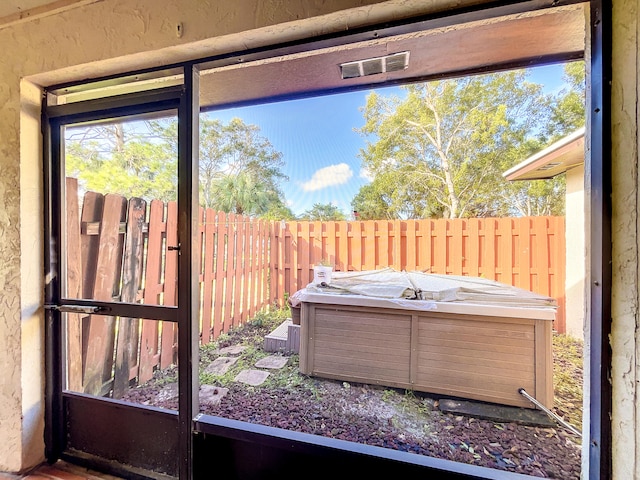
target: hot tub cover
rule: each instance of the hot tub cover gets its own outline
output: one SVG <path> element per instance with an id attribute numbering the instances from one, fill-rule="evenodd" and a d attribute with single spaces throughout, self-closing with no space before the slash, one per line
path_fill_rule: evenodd
<path id="1" fill-rule="evenodd" d="M 556 307 L 555 299 L 495 281 L 477 277 L 431 274 L 420 272 L 397 271 L 391 268 L 356 272 L 332 272 L 331 283 L 309 284 L 304 291 L 297 292 L 291 298 L 292 305 L 296 306 L 302 300 L 305 293 L 317 293 L 337 295 L 359 295 L 378 298 L 440 302 L 453 302 L 516 307 Z"/>

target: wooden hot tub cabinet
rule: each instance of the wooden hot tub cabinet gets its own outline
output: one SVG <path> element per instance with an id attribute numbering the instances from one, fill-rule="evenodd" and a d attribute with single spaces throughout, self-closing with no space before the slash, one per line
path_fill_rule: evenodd
<path id="1" fill-rule="evenodd" d="M 375 384 L 515 406 L 535 408 L 517 392 L 521 387 L 547 407 L 552 407 L 553 400 L 552 365 L 552 322 L 556 312 L 551 308 L 476 305 L 442 302 L 424 302 L 432 310 L 418 310 L 408 307 L 405 300 L 400 307 L 377 299 L 357 300 L 368 305 L 348 305 L 354 297 L 317 294 L 311 294 L 301 305 L 300 372 L 304 374 L 352 382 Z"/>

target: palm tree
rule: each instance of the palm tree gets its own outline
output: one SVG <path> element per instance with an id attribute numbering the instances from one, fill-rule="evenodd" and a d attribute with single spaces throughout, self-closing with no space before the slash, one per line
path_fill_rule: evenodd
<path id="1" fill-rule="evenodd" d="M 212 197 L 211 207 L 215 209 L 230 213 L 250 215 L 258 215 L 265 214 L 274 201 L 278 201 L 278 195 L 270 189 L 264 183 L 256 181 L 254 177 L 247 172 L 240 172 L 238 173 L 225 175 L 212 183 L 211 188 L 213 194 Z"/>

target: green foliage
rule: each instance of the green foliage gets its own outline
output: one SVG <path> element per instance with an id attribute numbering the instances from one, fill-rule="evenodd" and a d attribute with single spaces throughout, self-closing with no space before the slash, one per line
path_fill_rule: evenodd
<path id="1" fill-rule="evenodd" d="M 173 118 L 142 122 L 117 123 L 87 127 L 77 127 L 69 130 L 66 140 L 66 175 L 78 177 L 84 189 L 107 193 L 123 193 L 148 199 L 175 200 L 177 188 L 177 121 Z M 232 119 L 227 125 L 216 119 L 202 118 L 200 124 L 200 199 L 203 206 L 238 214 L 279 217 L 277 219 L 288 219 L 294 216 L 284 203 L 284 197 L 278 185 L 288 178 L 280 171 L 283 165 L 282 154 L 276 151 L 255 125 L 248 125 L 238 118 Z"/>
<path id="2" fill-rule="evenodd" d="M 263 327 L 270 331 L 274 329 L 290 316 L 290 310 L 287 306 L 283 308 L 268 310 L 264 310 L 257 312 L 255 316 L 247 322 L 247 325 L 254 327 Z"/>
<path id="3" fill-rule="evenodd" d="M 284 197 L 278 186 L 279 182 L 287 179 L 281 170 L 284 164 L 281 153 L 276 151 L 268 140 L 260 134 L 260 129 L 255 125 L 247 125 L 240 118 L 235 118 L 225 125 L 220 120 L 204 118 L 200 123 L 200 192 L 201 202 L 205 207 L 219 208 L 227 212 L 262 215 L 274 208 L 282 208 L 284 204 Z"/>
<path id="4" fill-rule="evenodd" d="M 275 202 L 270 205 L 266 212 L 265 212 L 259 216 L 265 220 L 282 221 L 280 220 L 289 221 L 296 220 L 296 216 L 290 208 L 284 204 L 280 202 Z"/>
<path id="5" fill-rule="evenodd" d="M 547 130 L 550 141 L 555 141 L 575 131 L 576 129 L 585 125 L 585 68 L 584 61 L 575 61 L 577 62 L 567 63 L 564 67 L 564 80 L 570 86 L 560 91 L 554 105 L 550 123 Z"/>
<path id="6" fill-rule="evenodd" d="M 102 125 L 80 128 L 70 128 L 67 133 L 66 144 L 67 149 L 65 159 L 66 175 L 78 178 L 81 186 L 86 190 L 91 190 L 103 193 L 117 193 L 149 200 L 156 199 L 166 201 L 175 200 L 177 184 L 177 157 L 170 144 L 159 141 L 153 141 L 144 133 L 130 123 Z"/>
<path id="7" fill-rule="evenodd" d="M 367 140 L 366 147 L 359 152 L 363 167 L 374 177 L 371 183 L 362 187 L 351 203 L 361 219 L 498 216 L 562 214 L 564 209 L 564 178 L 534 182 L 507 182 L 501 173 L 549 144 L 548 131 L 542 126 L 563 121 L 569 126 L 580 114 L 577 109 L 575 84 L 571 89 L 564 102 L 543 94 L 541 86 L 527 81 L 525 70 L 521 70 L 403 86 L 404 96 L 383 96 L 375 92 L 371 93 L 363 110 L 365 125 L 358 130 Z M 567 71 L 577 83 L 580 75 L 572 64 Z"/>
<path id="8" fill-rule="evenodd" d="M 346 217 L 342 211 L 336 206 L 332 204 L 326 204 L 314 203 L 311 209 L 305 211 L 301 216 L 301 220 L 314 221 L 341 221 L 346 220 Z"/>

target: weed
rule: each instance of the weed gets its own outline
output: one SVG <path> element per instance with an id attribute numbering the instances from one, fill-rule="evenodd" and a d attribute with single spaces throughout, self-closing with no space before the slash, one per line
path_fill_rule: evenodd
<path id="1" fill-rule="evenodd" d="M 578 428 L 580 428 L 582 420 L 583 384 L 582 379 L 583 357 L 583 342 L 566 335 L 554 335 L 553 342 L 554 366 L 553 370 L 554 392 L 554 410 L 567 421 Z"/>

